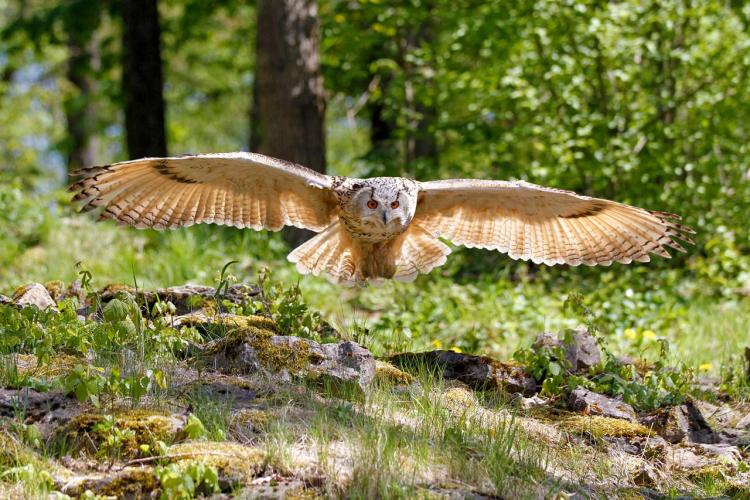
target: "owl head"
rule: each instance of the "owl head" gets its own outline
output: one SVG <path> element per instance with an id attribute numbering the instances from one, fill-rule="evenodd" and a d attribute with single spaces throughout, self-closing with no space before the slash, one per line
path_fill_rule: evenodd
<path id="1" fill-rule="evenodd" d="M 357 180 L 352 186 L 352 193 L 345 208 L 348 213 L 355 215 L 361 222 L 373 227 L 382 228 L 388 232 L 400 232 L 399 229 L 405 229 L 411 221 L 416 210 L 417 194 L 417 188 L 409 183 L 406 179 L 390 178 L 372 178 L 364 180 Z"/>

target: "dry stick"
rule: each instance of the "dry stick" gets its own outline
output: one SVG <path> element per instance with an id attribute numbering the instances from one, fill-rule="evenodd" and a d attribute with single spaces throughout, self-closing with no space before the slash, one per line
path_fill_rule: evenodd
<path id="1" fill-rule="evenodd" d="M 134 465 L 138 465 L 164 459 L 166 460 L 175 459 L 196 457 L 205 456 L 217 456 L 229 458 L 234 458 L 235 455 L 219 452 L 210 452 L 207 451 L 203 452 L 190 452 L 175 454 L 160 455 L 131 460 L 123 464 L 118 470 L 122 470 L 127 467 Z"/>

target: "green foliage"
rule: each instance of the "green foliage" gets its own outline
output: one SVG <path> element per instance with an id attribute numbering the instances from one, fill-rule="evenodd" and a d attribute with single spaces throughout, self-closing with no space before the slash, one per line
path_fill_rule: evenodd
<path id="1" fill-rule="evenodd" d="M 187 465 L 175 463 L 159 467 L 156 472 L 161 484 L 162 491 L 161 499 L 188 499 L 220 492 L 217 469 L 213 466 L 207 465 L 200 461 L 190 461 Z"/>

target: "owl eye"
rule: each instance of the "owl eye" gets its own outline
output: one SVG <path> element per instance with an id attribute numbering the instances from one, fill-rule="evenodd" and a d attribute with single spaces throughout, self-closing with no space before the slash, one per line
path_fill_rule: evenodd
<path id="1" fill-rule="evenodd" d="M 378 207 L 378 202 L 374 200 L 369 200 L 367 204 L 367 207 L 371 209 L 374 209 Z"/>
<path id="2" fill-rule="evenodd" d="M 399 202 L 397 201 L 393 201 L 392 203 L 391 201 L 390 207 L 393 209 L 395 209 L 399 207 Z"/>

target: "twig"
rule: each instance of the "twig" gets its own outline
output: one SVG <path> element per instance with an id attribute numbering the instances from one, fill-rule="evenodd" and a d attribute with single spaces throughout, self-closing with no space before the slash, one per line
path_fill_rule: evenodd
<path id="1" fill-rule="evenodd" d="M 206 451 L 202 452 L 190 452 L 175 454 L 160 455 L 131 460 L 123 464 L 118 470 L 122 470 L 127 467 L 134 465 L 138 465 L 152 462 L 164 459 L 166 460 L 195 457 L 206 456 L 216 456 L 230 458 L 234 458 L 235 455 L 219 452 L 213 452 Z"/>

